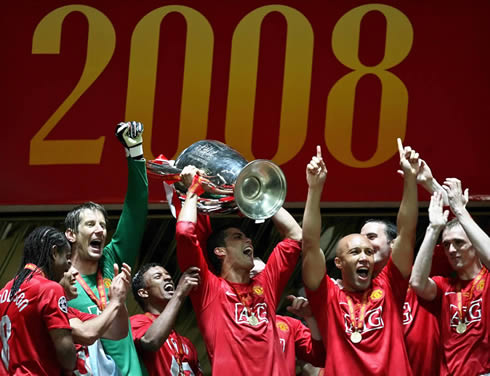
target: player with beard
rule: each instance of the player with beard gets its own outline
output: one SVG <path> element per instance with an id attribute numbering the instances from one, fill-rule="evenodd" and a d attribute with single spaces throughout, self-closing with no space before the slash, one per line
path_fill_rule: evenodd
<path id="1" fill-rule="evenodd" d="M 320 203 L 327 172 L 319 146 L 316 155 L 307 167 L 307 179 L 309 187 L 303 223 L 303 279 L 312 308 L 324 340 L 326 349 L 325 374 L 342 375 L 380 375 L 395 370 L 397 375 L 412 375 L 404 342 L 401 313 L 412 264 L 417 212 L 417 196 L 416 177 L 420 165 L 417 153 L 409 147 L 403 148 L 399 139 L 398 144 L 401 168 L 404 172 L 404 192 L 397 219 L 400 230 L 400 234 L 392 247 L 392 255 L 383 271 L 373 278 L 375 250 L 367 237 L 359 234 L 352 234 L 344 237 L 337 243 L 335 262 L 337 268 L 341 270 L 342 279 L 338 282 L 331 279 L 326 273 L 325 256 L 320 247 L 321 223 Z"/>
<path id="2" fill-rule="evenodd" d="M 65 218 L 65 235 L 72 245 L 72 263 L 79 272 L 76 284 L 79 292 L 79 296 L 69 302 L 70 306 L 86 313 L 99 314 L 105 309 L 109 301 L 108 289 L 114 276 L 114 264 L 121 265 L 125 263 L 132 267 L 136 260 L 145 229 L 148 206 L 148 186 L 145 161 L 143 157 L 142 140 L 143 124 L 134 122 L 119 123 L 116 128 L 116 135 L 125 148 L 126 152 L 128 168 L 128 186 L 122 212 L 118 222 L 117 228 L 109 244 L 105 245 L 107 237 L 107 213 L 104 207 L 92 202 L 85 203 L 71 210 Z M 123 339 L 116 341 L 101 339 L 105 352 L 113 358 L 122 374 L 134 376 L 140 376 L 142 372 L 130 330 L 128 335 Z"/>
<path id="3" fill-rule="evenodd" d="M 173 328 L 179 311 L 185 299 L 191 290 L 200 284 L 199 268 L 191 267 L 182 274 L 176 289 L 171 276 L 161 265 L 153 263 L 143 265 L 133 278 L 132 287 L 134 297 L 145 313 L 131 316 L 131 324 L 134 340 L 137 348 L 150 375 L 202 375 L 199 364 L 197 351 L 189 339 L 177 333 Z"/>
<path id="4" fill-rule="evenodd" d="M 285 362 L 276 326 L 276 310 L 281 294 L 295 267 L 300 254 L 301 228 L 290 214 L 283 207 L 271 218 L 279 233 L 286 238 L 278 243 L 269 258 L 264 271 L 254 278 L 250 278 L 250 271 L 253 267 L 254 247 L 250 238 L 237 227 L 227 227 L 215 230 L 207 240 L 207 256 L 216 274 L 210 271 L 196 231 L 197 213 L 197 195 L 190 182 L 198 180 L 196 167 L 188 166 L 181 173 L 184 183 L 189 187 L 185 202 L 179 215 L 176 230 L 178 262 L 182 271 L 196 265 L 200 270 L 201 284 L 190 293 L 199 326 L 207 347 L 213 375 L 222 375 L 228 373 L 238 373 L 242 375 L 284 375 L 288 373 L 288 366 Z"/>
<path id="5" fill-rule="evenodd" d="M 0 374 L 19 375 L 34 375 L 47 376 L 69 374 L 74 369 L 76 356 L 67 314 L 67 304 L 63 289 L 58 282 L 70 266 L 70 246 L 64 235 L 55 228 L 43 226 L 32 231 L 25 240 L 21 266 L 14 279 L 8 282 L 0 292 L 1 340 L 0 348 L 1 358 Z"/>
<path id="6" fill-rule="evenodd" d="M 446 192 L 451 210 L 456 218 L 447 223 L 448 211 L 443 212 L 441 194 L 437 193 L 433 195 L 429 209 L 429 225 L 415 262 L 410 282 L 415 292 L 422 298 L 436 303 L 441 309 L 440 325 L 443 354 L 450 375 L 460 376 L 490 374 L 490 343 L 489 339 L 490 325 L 490 291 L 489 287 L 490 247 L 490 238 L 473 220 L 465 206 L 467 200 L 462 192 L 460 180 L 450 177 L 444 183 L 443 187 Z M 441 232 L 443 246 L 450 265 L 457 274 L 457 278 L 429 277 L 432 263 L 433 250 Z"/>

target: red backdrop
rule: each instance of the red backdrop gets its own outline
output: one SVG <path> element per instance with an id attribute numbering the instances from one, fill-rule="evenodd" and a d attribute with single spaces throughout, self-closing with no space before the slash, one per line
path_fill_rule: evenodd
<path id="1" fill-rule="evenodd" d="M 147 160 L 161 153 L 172 158 L 192 142 L 205 138 L 221 140 L 243 153 L 247 159 L 268 158 L 280 165 L 288 178 L 288 202 L 304 202 L 306 192 L 305 167 L 318 143 L 322 147 L 329 171 L 324 201 L 345 203 L 399 201 L 402 185 L 396 171 L 398 163 L 396 136 L 416 149 L 431 167 L 438 180 L 451 176 L 460 177 L 472 194 L 490 194 L 490 181 L 487 177 L 489 128 L 490 67 L 490 2 L 474 0 L 471 7 L 459 2 L 431 2 L 397 1 L 373 3 L 358 1 L 181 1 L 88 1 L 70 2 L 21 0 L 5 4 L 1 22 L 2 34 L 3 177 L 0 192 L 0 205 L 70 204 L 91 199 L 103 203 L 120 203 L 125 193 L 126 168 L 122 148 L 113 134 L 116 122 L 135 119 L 145 123 L 144 146 Z M 151 202 L 165 199 L 160 185 L 150 184 Z"/>

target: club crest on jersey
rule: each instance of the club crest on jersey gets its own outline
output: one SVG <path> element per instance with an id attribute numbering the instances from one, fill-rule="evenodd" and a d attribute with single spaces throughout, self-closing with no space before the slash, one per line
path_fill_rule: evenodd
<path id="1" fill-rule="evenodd" d="M 476 290 L 479 291 L 483 291 L 483 290 L 485 286 L 485 280 L 483 277 L 478 283 L 476 286 Z"/>
<path id="2" fill-rule="evenodd" d="M 289 331 L 289 327 L 286 323 L 281 321 L 277 321 L 276 324 L 277 328 L 282 331 L 285 332 Z"/>
<path id="3" fill-rule="evenodd" d="M 65 296 L 61 296 L 58 301 L 58 305 L 60 309 L 60 310 L 66 314 L 68 313 L 67 301 Z"/>
<path id="4" fill-rule="evenodd" d="M 263 295 L 264 291 L 263 287 L 259 285 L 254 285 L 252 289 L 253 293 L 256 295 Z"/>
<path id="5" fill-rule="evenodd" d="M 464 322 L 468 325 L 481 321 L 482 313 L 482 298 L 472 301 L 469 305 L 469 307 L 463 305 L 464 318 Z M 459 322 L 459 314 L 457 305 L 453 304 L 450 304 L 450 327 L 455 329 Z"/>
<path id="6" fill-rule="evenodd" d="M 381 289 L 378 288 L 373 290 L 370 296 L 370 300 L 373 301 L 377 301 L 383 298 L 384 296 L 384 291 Z"/>
<path id="7" fill-rule="evenodd" d="M 104 284 L 106 288 L 110 288 L 111 284 L 112 284 L 112 280 L 108 278 L 104 278 L 103 281 Z"/>
<path id="8" fill-rule="evenodd" d="M 249 325 L 249 310 L 241 303 L 235 303 L 235 322 L 239 324 L 245 324 Z M 267 313 L 267 305 L 264 301 L 264 303 L 258 303 L 254 306 L 250 308 L 252 314 L 258 319 L 259 325 L 265 322 L 266 323 L 268 322 Z"/>

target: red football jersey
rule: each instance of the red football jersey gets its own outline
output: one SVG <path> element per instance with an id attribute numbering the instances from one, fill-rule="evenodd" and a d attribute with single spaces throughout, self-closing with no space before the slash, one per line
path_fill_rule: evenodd
<path id="1" fill-rule="evenodd" d="M 417 296 L 410 287 L 407 292 L 403 309 L 403 327 L 408 357 L 411 365 L 413 374 L 416 375 L 438 376 L 440 372 L 441 351 L 440 346 L 440 333 L 438 319 L 440 312 L 435 303 L 425 301 Z"/>
<path id="2" fill-rule="evenodd" d="M 198 266 L 201 270 L 201 285 L 190 294 L 200 329 L 207 347 L 213 375 L 233 374 L 250 375 L 286 375 L 289 371 L 285 362 L 276 326 L 276 308 L 283 290 L 298 260 L 301 248 L 300 243 L 287 238 L 279 243 L 271 255 L 264 270 L 251 280 L 249 284 L 231 283 L 213 274 L 209 270 L 197 237 L 195 233 L 195 225 L 191 222 L 178 222 L 176 231 L 178 259 L 181 270 L 185 270 L 191 266 Z"/>
<path id="3" fill-rule="evenodd" d="M 351 335 L 355 330 L 349 314 L 348 296 L 352 299 L 357 320 L 359 320 L 359 312 L 364 292 L 348 292 L 340 288 L 338 284 L 326 275 L 318 289 L 312 291 L 307 289 L 307 293 L 325 343 L 326 350 L 325 375 L 347 375 L 352 376 L 363 375 L 385 375 L 395 372 L 397 376 L 412 375 L 405 347 L 401 317 L 404 300 L 408 285 L 408 280 L 403 277 L 390 259 L 387 265 L 383 270 L 372 282 L 371 286 L 366 295 L 367 299 L 364 319 L 361 332 L 362 340 L 358 343 L 351 342 Z"/>
<path id="4" fill-rule="evenodd" d="M 433 278 L 438 288 L 438 295 L 436 299 L 441 306 L 441 316 L 440 323 L 443 352 L 449 374 L 454 375 L 477 375 L 490 372 L 490 328 L 489 323 L 490 317 L 489 272 L 484 268 L 482 276 L 469 281 L 450 278 L 437 277 Z M 457 294 L 457 287 L 459 281 L 462 294 L 463 321 L 466 325 L 466 330 L 461 334 L 456 331 L 459 321 L 459 314 Z"/>
<path id="5" fill-rule="evenodd" d="M 178 334 L 172 330 L 167 339 L 158 351 L 154 352 L 150 351 L 145 351 L 141 348 L 140 341 L 153 322 L 152 319 L 144 314 L 137 314 L 130 318 L 132 334 L 138 351 L 147 369 L 149 375 L 179 375 L 179 364 L 178 360 L 180 359 L 182 368 L 186 376 L 191 375 L 202 375 L 199 363 L 197 351 L 189 339 Z M 159 315 L 151 315 L 156 319 Z"/>
<path id="6" fill-rule="evenodd" d="M 276 315 L 276 326 L 278 330 L 279 337 L 286 361 L 289 367 L 289 374 L 295 376 L 296 358 L 312 364 L 317 367 L 322 367 L 325 359 L 325 352 L 323 342 L 312 339 L 310 329 L 304 325 L 300 320 L 287 316 Z"/>
<path id="7" fill-rule="evenodd" d="M 62 372 L 56 357 L 56 351 L 48 331 L 56 329 L 70 329 L 67 313 L 67 303 L 62 285 L 47 279 L 36 272 L 29 281 L 24 281 L 11 302 L 9 298 L 13 280 L 9 281 L 0 292 L 1 332 L 0 354 L 3 366 L 7 369 L 9 374 L 16 375 L 44 375 L 49 376 L 58 375 Z"/>

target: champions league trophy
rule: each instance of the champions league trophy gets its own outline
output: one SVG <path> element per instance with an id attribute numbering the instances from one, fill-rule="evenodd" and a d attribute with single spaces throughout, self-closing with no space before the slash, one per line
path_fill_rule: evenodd
<path id="1" fill-rule="evenodd" d="M 157 177 L 168 184 L 172 184 L 180 200 L 184 202 L 187 189 L 180 181 L 180 173 L 185 166 L 192 165 L 204 171 L 203 179 L 206 183 L 206 191 L 198 198 L 198 211 L 208 214 L 218 213 L 225 214 L 232 213 L 239 209 L 241 213 L 250 218 L 259 221 L 272 217 L 283 205 L 287 190 L 285 177 L 281 169 L 271 161 L 260 159 L 248 162 L 238 152 L 221 142 L 213 140 L 202 140 L 191 145 L 180 154 L 173 164 L 162 156 L 147 162 L 147 171 L 150 176 Z"/>

